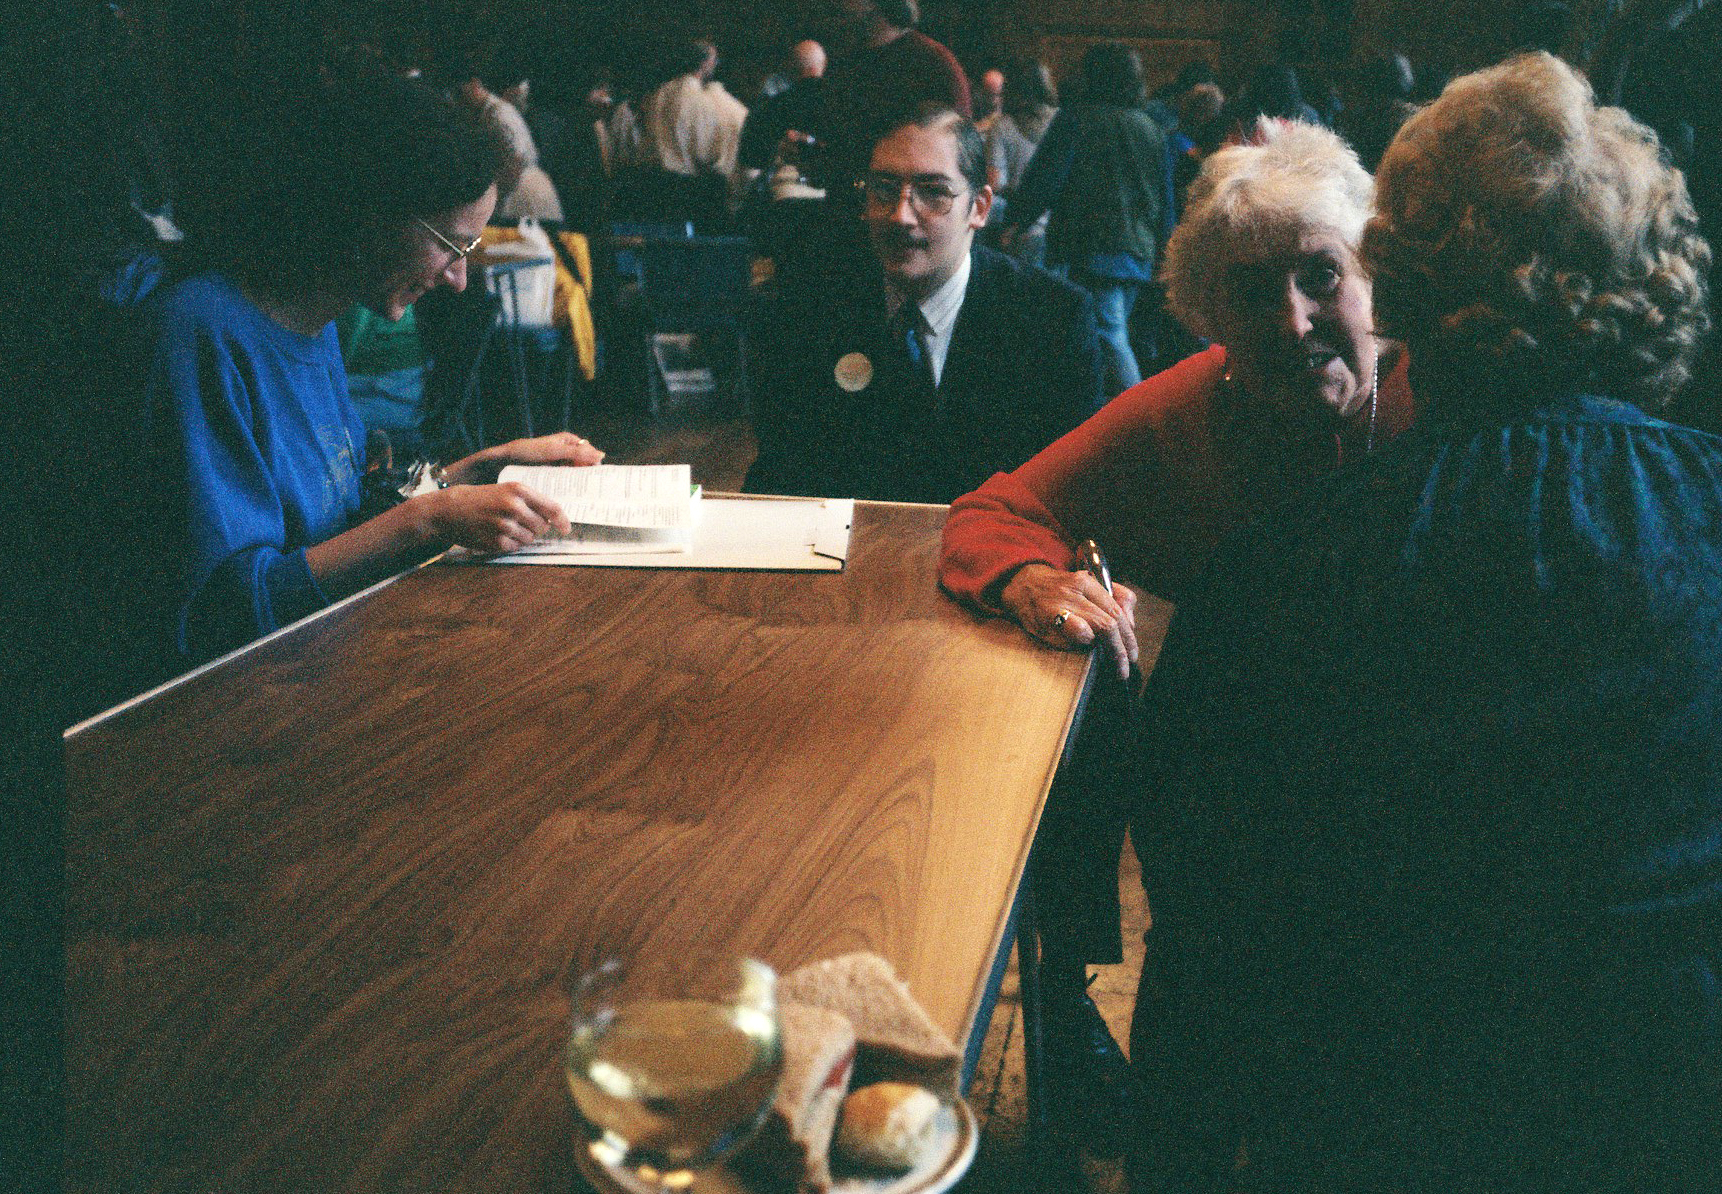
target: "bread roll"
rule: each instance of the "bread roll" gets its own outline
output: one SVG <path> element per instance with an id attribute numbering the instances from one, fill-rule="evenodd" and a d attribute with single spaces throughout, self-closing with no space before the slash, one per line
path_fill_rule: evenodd
<path id="1" fill-rule="evenodd" d="M 882 1082 L 859 1088 L 843 1101 L 835 1142 L 836 1153 L 855 1165 L 904 1173 L 918 1165 L 934 1142 L 940 1101 L 923 1087 L 897 1082 Z"/>

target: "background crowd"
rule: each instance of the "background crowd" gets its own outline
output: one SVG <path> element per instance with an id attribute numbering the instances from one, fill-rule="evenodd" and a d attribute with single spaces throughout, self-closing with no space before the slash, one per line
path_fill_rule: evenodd
<path id="1" fill-rule="evenodd" d="M 1104 590 L 1077 564 L 1076 541 L 1103 538 L 1132 583 L 1181 606 L 1140 723 L 1103 701 L 1048 812 L 1034 878 L 1045 906 L 1049 1051 L 1068 1130 L 1097 1151 L 1139 1147 L 1141 1189 L 1375 1189 L 1405 1169 L 1511 1188 L 1705 1188 L 1686 1165 L 1721 1096 L 1722 688 L 1722 466 L 1708 300 L 1718 171 L 1708 89 L 1715 8 L 1640 4 L 1582 31 L 1562 4 L 1528 5 L 1506 63 L 1450 81 L 1393 52 L 1336 62 L 1288 52 L 1223 77 L 1211 61 L 1147 62 L 1127 44 L 1098 40 L 1062 78 L 1021 52 L 964 60 L 921 30 L 914 0 L 832 0 L 745 71 L 699 30 L 606 41 L 605 55 L 558 56 L 513 36 L 347 38 L 292 61 L 229 62 L 183 92 L 123 6 L 65 33 L 67 87 L 41 150 L 51 251 L 23 285 L 6 352 L 30 402 L 9 439 L 29 514 L 7 522 L 21 573 L 17 670 L 34 736 L 268 632 L 446 546 L 505 551 L 566 522 L 553 502 L 495 479 L 505 462 L 601 460 L 577 431 L 459 444 L 434 420 L 473 253 L 487 225 L 535 223 L 587 234 L 602 280 L 641 236 L 737 242 L 759 261 L 747 286 L 755 490 L 953 503 L 939 576 L 951 595 L 1055 648 L 1101 645 L 1126 679 L 1138 662 L 1131 587 Z M 1116 860 L 1126 824 L 1141 851 L 1155 919 L 1129 1063 L 1087 1001 L 1083 974 L 1117 955 Z M 596 402 L 633 403 L 625 294 L 598 283 Z M 381 489 L 396 452 L 439 462 L 411 498 Z M 51 837 L 55 814 L 19 798 L 19 819 Z"/>

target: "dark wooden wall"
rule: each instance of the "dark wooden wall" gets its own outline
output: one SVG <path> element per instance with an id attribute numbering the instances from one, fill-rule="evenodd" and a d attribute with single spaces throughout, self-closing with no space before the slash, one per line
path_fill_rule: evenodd
<path id="1" fill-rule="evenodd" d="M 1337 66 L 1355 55 L 1402 49 L 1419 65 L 1444 74 L 1472 69 L 1498 59 L 1513 47 L 1519 0 L 1099 0 L 953 0 L 943 5 L 934 0 L 927 5 L 929 26 L 960 16 L 955 10 L 985 10 L 985 25 L 998 36 L 996 45 L 981 52 L 1016 51 L 1040 56 L 1059 73 L 1095 41 L 1119 38 L 1142 50 L 1152 85 L 1170 78 L 1188 58 L 1205 57 L 1226 81 L 1237 81 L 1257 65 L 1280 56 L 1295 62 L 1323 61 Z M 1574 0 L 1581 17 L 1590 3 Z"/>
<path id="2" fill-rule="evenodd" d="M 1204 59 L 1225 75 L 1235 73 L 1242 52 L 1257 34 L 1250 27 L 1251 5 L 1240 0 L 1201 0 L 1195 3 L 1178 3 L 1167 0 L 1003 0 L 991 24 L 996 34 L 995 44 L 987 50 L 1030 54 L 1047 62 L 1056 77 L 1066 76 L 1089 46 L 1099 41 L 1121 40 L 1141 51 L 1151 87 L 1167 81 L 1190 59 Z M 946 14 L 937 6 L 930 6 L 927 23 L 935 26 Z"/>
<path id="3" fill-rule="evenodd" d="M 1169 79 L 1191 58 L 1206 59 L 1229 85 L 1240 81 L 1254 66 L 1277 58 L 1338 67 L 1354 55 L 1398 48 L 1435 74 L 1468 70 L 1497 59 L 1513 47 L 1518 16 L 1531 0 L 924 0 L 922 29 L 949 45 L 973 75 L 1018 53 L 1041 57 L 1061 76 L 1097 40 L 1123 40 L 1141 49 L 1152 86 Z M 167 46 L 186 45 L 185 30 L 198 29 L 198 47 L 231 41 L 243 57 L 264 40 L 311 46 L 361 38 L 396 47 L 413 60 L 451 48 L 527 53 L 542 83 L 579 85 L 595 64 L 628 64 L 652 56 L 651 47 L 696 35 L 713 36 L 725 52 L 724 78 L 747 99 L 794 39 L 816 33 L 818 0 L 357 0 L 309 0 L 290 8 L 272 0 L 137 0 L 129 9 Z M 1611 0 L 1568 0 L 1583 29 L 1587 12 L 1602 9 Z"/>

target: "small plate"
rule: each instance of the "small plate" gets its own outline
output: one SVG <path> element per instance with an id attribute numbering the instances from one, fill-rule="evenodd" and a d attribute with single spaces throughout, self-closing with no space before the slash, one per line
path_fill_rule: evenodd
<path id="1" fill-rule="evenodd" d="M 964 1100 L 941 1106 L 935 1128 L 936 1146 L 929 1149 L 927 1159 L 906 1174 L 874 1177 L 839 1169 L 835 1174 L 833 1194 L 938 1194 L 951 1188 L 967 1171 L 976 1155 L 980 1134 L 974 1115 Z M 632 1174 L 600 1162 L 583 1146 L 573 1150 L 577 1167 L 594 1188 L 606 1194 L 658 1194 L 657 1188 Z M 688 1190 L 690 1194 L 761 1194 L 757 1188 L 748 1184 L 725 1165 L 699 1173 Z"/>

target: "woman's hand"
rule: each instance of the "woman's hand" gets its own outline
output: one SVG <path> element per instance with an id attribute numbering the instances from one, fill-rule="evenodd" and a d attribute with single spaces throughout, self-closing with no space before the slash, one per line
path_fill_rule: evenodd
<path id="1" fill-rule="evenodd" d="M 1000 593 L 1003 606 L 1031 636 L 1054 647 L 1069 649 L 1094 643 L 1099 636 L 1123 677 L 1128 678 L 1130 667 L 1139 658 L 1133 620 L 1138 595 L 1125 585 L 1114 583 L 1111 595 L 1088 571 L 1067 571 L 1043 564 L 1028 564 L 1017 570 Z"/>
<path id="2" fill-rule="evenodd" d="M 443 476 L 452 485 L 484 485 L 494 483 L 502 467 L 512 464 L 594 465 L 602 461 L 606 454 L 583 438 L 570 432 L 559 433 L 527 439 L 518 439 L 484 449 L 445 467 Z"/>
<path id="3" fill-rule="evenodd" d="M 422 563 L 427 556 L 456 544 L 480 553 L 504 553 L 524 547 L 552 528 L 561 535 L 572 530 L 568 518 L 555 502 L 518 483 L 458 485 L 417 495 L 342 533 L 306 549 L 309 570 L 330 595 L 344 595 L 395 572 Z"/>
<path id="4" fill-rule="evenodd" d="M 498 554 L 513 551 L 530 544 L 548 531 L 566 535 L 572 527 L 558 504 L 517 482 L 497 484 L 461 485 L 437 491 L 412 500 L 430 503 L 428 514 L 436 539 L 456 544 L 476 552 Z"/>

